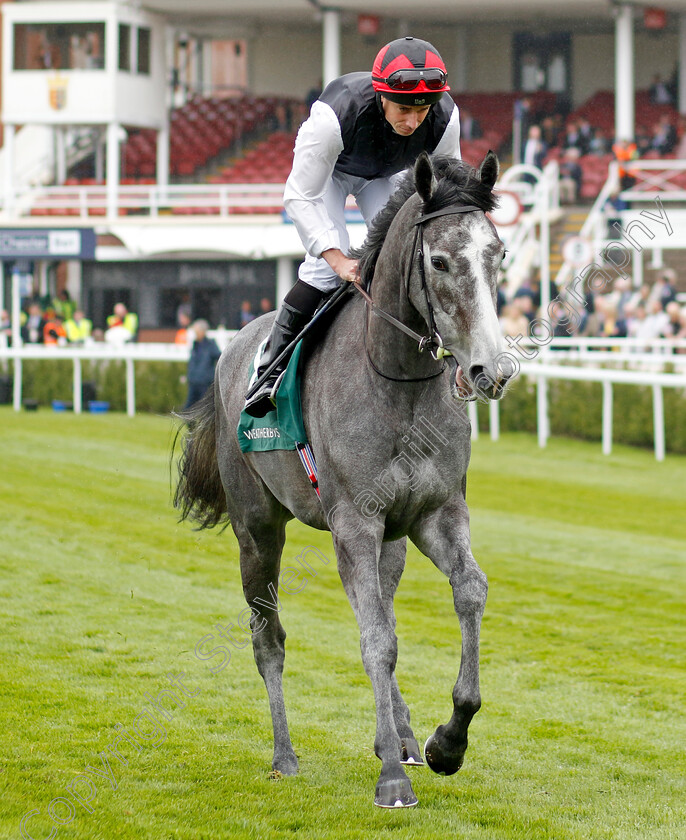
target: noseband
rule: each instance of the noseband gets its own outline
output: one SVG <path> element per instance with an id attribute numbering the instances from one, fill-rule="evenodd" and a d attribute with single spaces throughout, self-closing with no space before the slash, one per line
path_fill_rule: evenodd
<path id="1" fill-rule="evenodd" d="M 473 205 L 451 205 L 439 210 L 422 215 L 414 222 L 415 230 L 412 249 L 413 255 L 409 263 L 405 284 L 406 295 L 409 301 L 409 288 L 413 265 L 416 257 L 419 266 L 420 284 L 425 296 L 430 334 L 422 336 L 385 311 L 376 306 L 371 297 L 357 281 L 353 284 L 365 300 L 368 308 L 372 313 L 385 320 L 417 342 L 419 353 L 428 350 L 433 358 L 437 361 L 452 353 L 445 348 L 436 324 L 433 306 L 431 302 L 425 276 L 423 238 L 423 224 L 432 219 L 442 216 L 478 211 L 483 209 Z M 443 367 L 438 373 L 418 379 L 397 380 L 382 373 L 372 361 L 367 349 L 367 356 L 375 371 L 385 378 L 397 381 L 420 381 L 438 376 L 444 371 Z M 366 345 L 367 324 L 365 320 L 365 347 Z"/>

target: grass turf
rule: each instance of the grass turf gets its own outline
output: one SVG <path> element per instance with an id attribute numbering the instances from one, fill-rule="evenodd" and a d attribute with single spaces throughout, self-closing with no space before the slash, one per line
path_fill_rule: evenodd
<path id="1" fill-rule="evenodd" d="M 193 654 L 196 642 L 243 609 L 235 539 L 178 525 L 171 507 L 168 455 L 173 427 L 167 418 L 119 415 L 0 414 L 0 837 L 18 837 L 22 815 L 37 809 L 25 825 L 35 839 L 48 836 L 56 821 L 73 813 L 61 799 L 72 781 L 83 796 L 89 793 L 82 776 L 87 765 L 103 770 L 100 753 L 116 740 L 118 723 L 130 730 L 135 718 L 157 744 L 138 752 L 124 741 L 119 746 L 126 765 L 111 757 L 113 783 L 94 774 L 93 813 L 77 804 L 70 822 L 58 826 L 56 838 L 468 838 L 471 840 L 684 840 L 684 580 L 686 458 L 671 456 L 656 464 L 650 452 L 619 448 L 607 459 L 597 445 L 555 439 L 544 452 L 530 436 L 507 435 L 497 445 L 483 438 L 475 444 L 468 490 L 475 555 L 489 577 L 490 592 L 483 626 L 482 707 L 471 728 L 465 767 L 455 777 L 435 777 L 428 769 L 410 770 L 420 804 L 415 810 L 387 812 L 371 806 L 380 763 L 373 754 L 374 700 L 360 661 L 356 625 L 337 577 L 330 538 L 294 522 L 291 524 L 283 561 L 314 544 L 332 562 L 315 564 L 317 574 L 300 594 L 282 594 L 283 621 L 288 632 L 285 689 L 293 742 L 300 758 L 300 776 L 275 782 L 269 778 L 272 735 L 266 696 L 249 649 L 234 651 L 230 664 L 217 674 Z M 397 600 L 400 681 L 421 743 L 450 713 L 450 692 L 458 670 L 459 630 L 447 581 L 412 548 Z M 185 672 L 185 705 L 157 732 L 139 715 L 167 684 L 166 674 Z"/>

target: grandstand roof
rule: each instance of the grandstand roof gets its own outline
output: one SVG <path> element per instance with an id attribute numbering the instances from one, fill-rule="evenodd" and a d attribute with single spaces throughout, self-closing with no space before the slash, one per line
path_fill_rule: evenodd
<path id="1" fill-rule="evenodd" d="M 145 6 L 172 16 L 180 23 L 191 20 L 197 22 L 198 15 L 225 19 L 236 18 L 242 23 L 251 22 L 274 23 L 277 16 L 280 22 L 317 22 L 318 8 L 338 9 L 353 21 L 358 14 L 373 14 L 398 19 L 405 19 L 411 24 L 420 18 L 424 22 L 439 21 L 468 23 L 493 19 L 501 23 L 509 20 L 520 21 L 530 18 L 549 21 L 611 21 L 613 17 L 613 3 L 608 0 L 537 0 L 425 0 L 420 5 L 414 0 L 336 0 L 332 3 L 321 0 L 195 0 L 190 8 L 187 0 L 145 0 Z M 661 0 L 657 5 L 669 11 L 686 13 L 686 0 Z M 633 3 L 640 15 L 642 4 Z"/>

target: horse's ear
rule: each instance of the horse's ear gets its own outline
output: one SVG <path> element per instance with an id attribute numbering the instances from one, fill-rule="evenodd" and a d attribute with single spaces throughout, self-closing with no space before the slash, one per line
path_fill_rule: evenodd
<path id="1" fill-rule="evenodd" d="M 499 162 L 495 153 L 491 150 L 489 150 L 481 164 L 479 171 L 480 181 L 486 186 L 492 190 L 497 180 L 499 172 Z"/>
<path id="2" fill-rule="evenodd" d="M 425 203 L 430 199 L 435 187 L 434 170 L 429 155 L 423 151 L 417 159 L 414 170 L 415 184 L 417 192 Z"/>

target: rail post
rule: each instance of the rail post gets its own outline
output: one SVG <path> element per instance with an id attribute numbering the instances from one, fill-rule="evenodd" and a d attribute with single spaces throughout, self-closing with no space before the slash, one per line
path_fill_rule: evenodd
<path id="1" fill-rule="evenodd" d="M 602 448 L 603 454 L 607 455 L 611 454 L 612 448 L 613 426 L 613 389 L 611 381 L 604 381 L 602 384 L 603 400 L 602 407 Z"/>
<path id="2" fill-rule="evenodd" d="M 661 385 L 657 384 L 652 384 L 653 398 L 654 445 L 655 456 L 658 461 L 663 461 L 665 457 L 665 435 L 664 414 L 663 391 Z"/>

